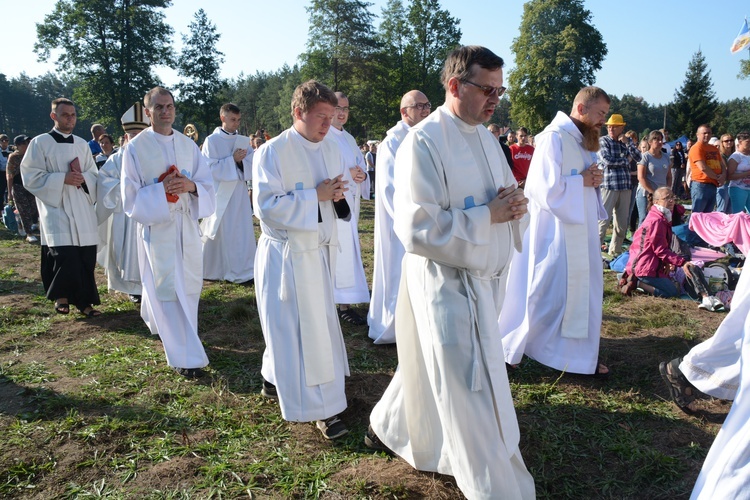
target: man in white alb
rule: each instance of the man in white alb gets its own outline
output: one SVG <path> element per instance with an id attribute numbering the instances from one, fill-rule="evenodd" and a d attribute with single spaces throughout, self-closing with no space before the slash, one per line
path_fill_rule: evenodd
<path id="1" fill-rule="evenodd" d="M 536 147 L 529 169 L 525 191 L 529 201 L 530 225 L 524 238 L 523 251 L 514 256 L 508 281 L 508 292 L 499 321 L 506 362 L 513 365 L 518 364 L 524 354 L 547 366 L 571 373 L 605 375 L 609 373 L 608 368 L 598 361 L 602 311 L 603 277 L 599 245 L 598 221 L 607 217 L 598 189 L 604 175 L 597 165 L 600 131 L 609 110 L 610 100 L 604 91 L 596 87 L 585 87 L 576 95 L 570 116 L 560 111 L 547 128 L 535 137 Z"/>
<path id="2" fill-rule="evenodd" d="M 131 301 L 136 304 L 141 304 L 142 287 L 137 252 L 137 223 L 124 213 L 121 195 L 121 176 L 124 151 L 130 141 L 150 125 L 150 120 L 145 116 L 142 104 L 138 101 L 122 115 L 121 121 L 125 134 L 123 147 L 109 157 L 99 172 L 98 180 L 96 214 L 103 238 L 103 247 L 99 252 L 99 260 L 107 276 L 109 289 L 128 294 Z"/>
<path id="3" fill-rule="evenodd" d="M 534 482 L 524 464 L 519 447 L 519 430 L 501 351 L 502 347 L 497 325 L 507 267 L 513 248 L 521 245 L 521 219 L 525 220 L 527 200 L 516 183 L 498 142 L 482 124 L 491 118 L 503 92 L 503 60 L 483 46 L 459 47 L 448 56 L 441 76 L 446 93 L 446 103 L 410 130 L 396 153 L 395 178 L 395 228 L 407 251 L 403 260 L 401 285 L 396 312 L 396 334 L 399 362 L 395 376 L 371 415 L 366 445 L 387 447 L 418 469 L 454 475 L 459 487 L 467 498 L 533 499 L 535 495 Z"/>
<path id="4" fill-rule="evenodd" d="M 47 298 L 55 302 L 55 311 L 60 314 L 68 314 L 72 303 L 84 316 L 93 317 L 102 314 L 92 306 L 100 304 L 94 273 L 97 247 L 99 241 L 95 209 L 97 181 L 97 169 L 85 140 L 72 134 L 77 120 L 76 110 L 73 102 L 65 98 L 59 98 L 52 101 L 50 117 L 56 125 L 50 132 L 37 136 L 30 142 L 20 166 L 23 186 L 36 197 L 40 220 L 40 231 L 42 251 L 41 262 L 41 275 Z"/>
<path id="5" fill-rule="evenodd" d="M 386 137 L 380 144 L 376 162 L 377 175 L 375 190 L 374 262 L 373 268 L 372 293 L 368 315 L 369 337 L 377 344 L 387 344 L 396 342 L 394 324 L 396 303 L 401 275 L 401 262 L 405 252 L 403 245 L 396 235 L 394 225 L 394 171 L 396 151 L 410 129 L 429 115 L 431 110 L 431 104 L 425 95 L 417 90 L 411 90 L 403 96 L 400 105 L 401 120 L 387 132 Z"/>
<path id="6" fill-rule="evenodd" d="M 162 340 L 168 363 L 176 372 L 188 378 L 201 377 L 208 360 L 198 334 L 198 305 L 203 282 L 201 242 L 197 219 L 211 215 L 215 209 L 215 198 L 210 170 L 199 150 L 192 140 L 172 127 L 175 117 L 175 108 L 172 93 L 161 87 L 155 87 L 145 95 L 143 104 L 151 125 L 130 142 L 124 154 L 122 180 L 122 199 L 125 213 L 138 223 L 138 257 L 143 289 L 141 315 L 153 334 L 158 334 Z"/>
<path id="7" fill-rule="evenodd" d="M 339 100 L 328 87 L 310 79 L 295 89 L 292 100 L 293 126 L 257 149 L 253 161 L 253 202 L 255 214 L 260 221 L 262 233 L 258 243 L 255 274 L 255 284 L 259 316 L 266 346 L 262 362 L 263 395 L 278 400 L 283 418 L 288 421 L 307 422 L 314 421 L 325 438 L 335 439 L 349 432 L 337 415 L 347 407 L 344 382 L 349 373 L 346 350 L 334 302 L 331 272 L 337 252 L 337 219 L 350 217 L 350 208 L 345 197 L 346 183 L 343 179 L 346 166 L 336 142 L 325 140 Z"/>
<path id="8" fill-rule="evenodd" d="M 334 277 L 334 300 L 338 307 L 339 315 L 341 319 L 357 326 L 365 325 L 366 321 L 350 305 L 370 302 L 370 295 L 362 261 L 358 227 L 361 198 L 370 199 L 370 181 L 366 171 L 366 163 L 354 137 L 343 128 L 349 117 L 349 99 L 341 92 L 335 92 L 338 102 L 336 107 L 333 121 L 326 140 L 333 140 L 339 148 L 347 168 L 344 173 L 344 179 L 348 181 L 349 189 L 345 195 L 352 212 L 350 220 L 336 219 L 340 250 L 336 257 L 336 265 Z"/>
<path id="9" fill-rule="evenodd" d="M 212 172 L 216 197 L 216 211 L 201 223 L 203 251 L 204 278 L 210 280 L 222 280 L 238 283 L 250 283 L 254 276 L 254 262 L 256 247 L 252 218 L 252 210 L 246 182 L 251 180 L 253 150 L 251 146 L 249 137 L 238 134 L 241 115 L 240 109 L 232 103 L 222 105 L 220 111 L 221 127 L 217 127 L 212 134 L 207 137 L 202 146 L 202 151 Z"/>

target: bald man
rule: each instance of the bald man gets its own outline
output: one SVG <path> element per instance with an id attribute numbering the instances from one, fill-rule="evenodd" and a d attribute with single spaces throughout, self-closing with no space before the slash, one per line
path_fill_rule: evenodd
<path id="1" fill-rule="evenodd" d="M 395 343 L 394 315 L 401 273 L 401 261 L 405 251 L 394 231 L 393 206 L 395 156 L 398 148 L 410 129 L 429 115 L 431 110 L 431 104 L 425 95 L 417 90 L 411 90 L 402 97 L 400 111 L 402 119 L 388 131 L 386 137 L 380 144 L 380 150 L 376 160 L 376 169 L 378 173 L 375 185 L 375 224 L 374 267 L 372 283 L 372 292 L 368 316 L 369 336 L 377 344 Z"/>

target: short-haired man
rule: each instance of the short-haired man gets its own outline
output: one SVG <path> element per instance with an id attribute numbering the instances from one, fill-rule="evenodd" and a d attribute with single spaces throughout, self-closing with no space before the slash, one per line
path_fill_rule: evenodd
<path id="1" fill-rule="evenodd" d="M 492 123 L 487 126 L 488 131 L 497 139 L 500 145 L 508 163 L 508 164 L 513 172 L 515 169 L 511 151 L 510 148 L 506 142 L 506 136 L 502 134 L 502 130 L 500 126 L 496 124 Z"/>
<path id="2" fill-rule="evenodd" d="M 403 96 L 400 105 L 401 120 L 389 130 L 381 144 L 376 167 L 379 173 L 375 188 L 375 214 L 372 292 L 368 314 L 369 336 L 377 344 L 396 343 L 395 328 L 395 312 L 401 273 L 401 264 L 405 251 L 403 245 L 395 233 L 394 208 L 394 196 L 395 158 L 397 150 L 410 129 L 427 117 L 431 110 L 431 104 L 425 95 L 417 90 L 411 90 Z"/>
<path id="3" fill-rule="evenodd" d="M 357 326 L 367 325 L 366 319 L 359 315 L 351 305 L 370 302 L 370 294 L 362 260 L 358 227 L 360 208 L 360 199 L 370 199 L 370 181 L 366 172 L 367 166 L 364 158 L 357 146 L 356 141 L 343 127 L 348 121 L 350 109 L 348 96 L 341 92 L 334 92 L 338 100 L 331 126 L 325 140 L 334 141 L 339 148 L 343 159 L 348 168 L 344 172 L 344 178 L 348 183 L 349 189 L 345 195 L 352 212 L 350 220 L 336 219 L 340 250 L 337 254 L 334 275 L 334 300 L 338 307 L 339 318 Z"/>
<path id="4" fill-rule="evenodd" d="M 241 116 L 240 108 L 231 103 L 226 103 L 220 109 L 221 127 L 217 127 L 205 140 L 202 146 L 202 151 L 211 170 L 216 198 L 216 211 L 201 223 L 203 247 L 203 275 L 206 280 L 223 280 L 235 283 L 250 283 L 254 277 L 254 262 L 256 247 L 252 217 L 252 208 L 247 191 L 247 181 L 252 180 L 252 159 L 254 151 L 250 144 L 250 138 L 238 133 Z"/>
<path id="5" fill-rule="evenodd" d="M 50 132 L 35 137 L 31 142 L 21 163 L 21 174 L 24 187 L 36 197 L 39 211 L 42 252 L 41 263 L 41 273 L 47 299 L 55 301 L 55 311 L 60 314 L 69 314 L 69 303 L 74 305 L 87 317 L 97 316 L 101 313 L 92 307 L 101 303 L 94 276 L 97 245 L 99 241 L 95 209 L 97 181 L 97 169 L 85 140 L 72 134 L 77 120 L 76 109 L 73 102 L 65 98 L 59 98 L 52 101 L 50 117 L 56 125 Z"/>
<path id="6" fill-rule="evenodd" d="M 125 148 L 140 132 L 149 127 L 150 121 L 145 114 L 141 103 L 137 102 L 120 117 L 125 139 L 124 145 L 108 158 L 99 170 L 96 207 L 97 217 L 103 239 L 99 252 L 98 260 L 107 274 L 108 289 L 128 294 L 131 301 L 136 304 L 141 302 L 142 289 L 137 246 L 138 230 L 136 221 L 126 215 L 123 209 L 121 190 L 122 165 Z"/>
<path id="7" fill-rule="evenodd" d="M 716 205 L 716 197 L 717 187 L 724 184 L 726 177 L 726 166 L 717 147 L 709 144 L 711 137 L 711 129 L 709 125 L 703 124 L 697 128 L 697 142 L 688 150 L 688 158 L 690 166 L 690 190 L 692 202 L 692 213 L 713 212 Z"/>
<path id="8" fill-rule="evenodd" d="M 599 221 L 599 241 L 602 247 L 605 243 L 606 231 L 614 218 L 613 232 L 608 250 L 609 256 L 614 257 L 622 253 L 622 246 L 627 233 L 633 180 L 630 169 L 631 161 L 640 162 L 641 155 L 636 146 L 629 137 L 623 136 L 624 128 L 626 124 L 621 114 L 612 114 L 605 124 L 607 128 L 607 134 L 599 139 L 599 150 L 597 156 L 598 166 L 603 172 L 603 181 L 601 185 L 601 199 L 608 217 L 604 220 Z"/>
<path id="9" fill-rule="evenodd" d="M 535 148 L 528 143 L 529 135 L 529 131 L 525 127 L 521 127 L 516 131 L 517 142 L 509 146 L 512 158 L 512 166 L 514 176 L 520 187 L 524 188 L 530 164 Z"/>
<path id="10" fill-rule="evenodd" d="M 328 87 L 311 79 L 295 88 L 291 104 L 293 123 L 291 127 L 259 148 L 253 159 L 253 205 L 262 229 L 256 259 L 255 282 L 259 316 L 266 346 L 261 371 L 264 380 L 262 394 L 271 398 L 278 398 L 283 419 L 290 421 L 307 422 L 314 421 L 325 438 L 336 439 L 349 432 L 337 415 L 346 408 L 345 379 L 349 372 L 346 350 L 334 303 L 331 269 L 338 248 L 336 219 L 349 217 L 351 213 L 345 197 L 344 162 L 339 148 L 334 141 L 324 140 L 333 120 L 338 99 Z"/>
<path id="11" fill-rule="evenodd" d="M 585 87 L 576 95 L 570 116 L 560 111 L 547 128 L 536 136 L 536 147 L 525 191 L 529 199 L 530 227 L 524 238 L 523 251 L 514 256 L 508 281 L 508 292 L 499 323 L 507 363 L 518 364 L 524 354 L 547 366 L 570 373 L 603 375 L 609 373 L 609 369 L 598 361 L 602 314 L 603 278 L 598 232 L 598 221 L 607 217 L 598 190 L 602 180 L 602 172 L 597 165 L 600 131 L 609 110 L 610 98 L 601 88 Z"/>
<path id="12" fill-rule="evenodd" d="M 91 130 L 92 139 L 88 143 L 93 157 L 95 157 L 101 153 L 102 153 L 102 149 L 99 143 L 99 136 L 106 133 L 105 127 L 100 124 L 96 123 L 91 126 L 90 132 Z"/>
<path id="13" fill-rule="evenodd" d="M 505 368 L 500 353 L 502 348 L 496 321 L 502 300 L 505 272 L 514 248 L 520 247 L 520 220 L 525 218 L 527 201 L 515 181 L 497 140 L 481 125 L 491 118 L 503 92 L 503 60 L 485 47 L 469 46 L 456 48 L 446 59 L 442 75 L 446 103 L 410 131 L 396 153 L 395 182 L 395 229 L 406 248 L 396 318 L 399 367 L 384 395 L 372 412 L 366 442 L 370 446 L 386 446 L 417 469 L 454 475 L 460 489 L 469 498 L 535 498 L 534 482 L 523 462 L 519 447 L 519 431 Z"/>
<path id="14" fill-rule="evenodd" d="M 189 138 L 172 127 L 176 112 L 172 94 L 165 88 L 155 87 L 145 95 L 143 103 L 146 115 L 150 119 L 151 127 L 138 134 L 124 150 L 122 180 L 122 200 L 125 213 L 138 223 L 138 256 L 142 285 L 141 315 L 152 333 L 160 336 L 165 350 L 168 365 L 183 377 L 192 378 L 203 376 L 202 368 L 209 364 L 198 334 L 198 305 L 203 282 L 201 242 L 197 220 L 212 214 L 215 209 L 215 199 L 210 170 L 195 143 Z"/>

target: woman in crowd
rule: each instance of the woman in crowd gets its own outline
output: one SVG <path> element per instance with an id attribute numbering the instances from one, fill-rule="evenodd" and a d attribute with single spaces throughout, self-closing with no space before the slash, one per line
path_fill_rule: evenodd
<path id="1" fill-rule="evenodd" d="M 638 171 L 637 175 L 639 184 L 636 196 L 636 204 L 638 208 L 639 220 L 639 226 L 642 224 L 648 212 L 649 206 L 649 200 L 653 195 L 654 191 L 659 188 L 671 185 L 670 157 L 662 151 L 663 139 L 663 134 L 657 130 L 651 132 L 648 137 L 648 141 L 649 149 L 642 154 L 641 161 L 638 162 Z"/>
<path id="2" fill-rule="evenodd" d="M 734 213 L 731 206 L 730 196 L 729 179 L 722 186 L 718 186 L 716 198 L 717 210 L 723 213 Z M 730 157 L 734 152 L 734 137 L 730 134 L 723 134 L 718 145 L 722 158 L 727 166 Z"/>
<path id="3" fill-rule="evenodd" d="M 732 153 L 727 163 L 728 173 L 727 177 L 730 182 L 729 188 L 730 204 L 732 213 L 738 213 L 743 211 L 750 212 L 750 133 L 746 132 L 740 132 L 737 136 L 738 145 L 736 151 Z"/>

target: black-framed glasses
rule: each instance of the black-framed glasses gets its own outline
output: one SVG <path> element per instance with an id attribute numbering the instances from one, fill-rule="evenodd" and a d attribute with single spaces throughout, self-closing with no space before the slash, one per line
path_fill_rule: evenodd
<path id="1" fill-rule="evenodd" d="M 463 80 L 463 83 L 467 83 L 471 85 L 480 89 L 486 97 L 488 97 L 495 93 L 496 93 L 498 97 L 502 96 L 506 92 L 506 87 L 502 86 L 498 87 L 487 86 L 483 86 L 475 83 L 468 80 Z"/>
<path id="2" fill-rule="evenodd" d="M 344 112 L 348 113 L 350 111 L 350 107 L 346 106 L 347 107 L 341 107 L 337 106 L 336 105 L 335 110 L 338 114 L 340 112 Z"/>
<path id="3" fill-rule="evenodd" d="M 430 102 L 426 102 L 424 103 L 416 103 L 412 105 L 404 106 L 406 108 L 415 108 L 421 111 L 422 110 L 427 109 L 427 110 L 431 109 L 431 104 Z"/>

